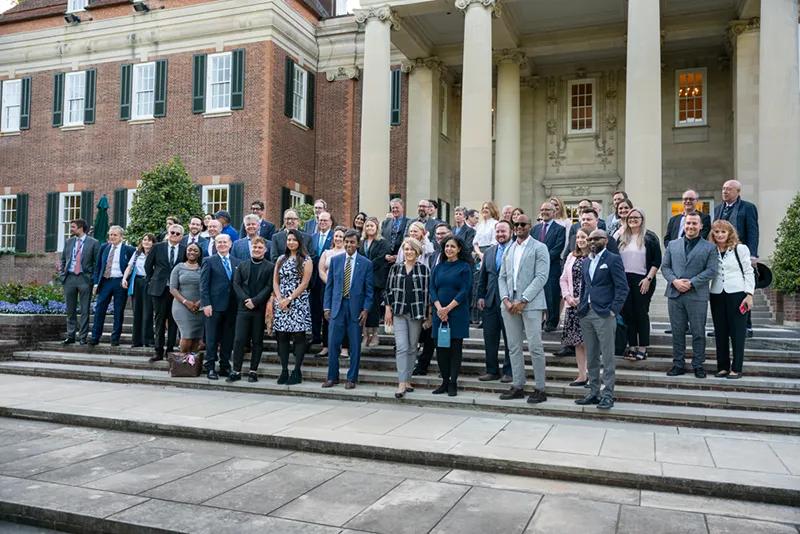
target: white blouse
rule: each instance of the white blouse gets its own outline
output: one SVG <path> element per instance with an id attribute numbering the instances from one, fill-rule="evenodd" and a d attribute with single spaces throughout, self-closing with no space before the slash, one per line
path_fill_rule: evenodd
<path id="1" fill-rule="evenodd" d="M 495 226 L 498 221 L 493 218 L 491 218 L 484 221 L 479 221 L 475 228 L 476 232 L 473 242 L 475 244 L 480 248 L 490 246 L 496 243 L 495 238 Z"/>
<path id="2" fill-rule="evenodd" d="M 718 268 L 716 276 L 711 283 L 710 292 L 714 294 L 744 292 L 749 294 L 753 294 L 755 287 L 755 277 L 750 254 L 748 247 L 742 244 L 738 244 L 735 249 L 738 253 L 739 262 L 732 248 L 722 254 L 717 249 L 718 259 Z"/>

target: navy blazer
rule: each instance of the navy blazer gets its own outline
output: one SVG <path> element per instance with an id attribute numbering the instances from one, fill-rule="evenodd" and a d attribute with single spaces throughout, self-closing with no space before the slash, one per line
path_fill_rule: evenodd
<path id="1" fill-rule="evenodd" d="M 317 265 L 322 252 L 318 254 L 318 247 L 320 236 L 320 232 L 314 232 L 311 237 L 311 248 L 314 249 L 308 251 L 314 261 L 315 266 Z M 328 232 L 325 239 L 322 250 L 323 251 L 331 248 L 333 234 L 334 232 L 332 227 Z"/>
<path id="2" fill-rule="evenodd" d="M 565 246 L 566 238 L 566 229 L 555 220 L 551 220 L 551 222 L 543 243 L 547 246 L 550 259 L 550 271 L 552 275 L 556 271 L 560 276 L 560 258 Z M 530 233 L 531 237 L 538 240 L 539 234 L 544 223 L 540 223 L 535 225 Z"/>
<path id="3" fill-rule="evenodd" d="M 681 220 L 684 215 L 683 213 L 678 213 L 669 219 L 665 235 L 664 236 L 664 248 L 666 249 L 670 241 L 680 238 L 680 226 Z M 702 227 L 700 233 L 701 239 L 707 239 L 710 232 L 711 224 L 711 219 L 709 215 L 703 214 L 702 212 L 698 212 L 701 217 Z"/>
<path id="4" fill-rule="evenodd" d="M 233 243 L 230 254 L 240 260 L 245 261 L 251 259 L 250 248 L 250 240 L 248 237 L 244 237 Z M 270 240 L 266 240 L 266 251 L 269 252 L 271 244 Z"/>
<path id="5" fill-rule="evenodd" d="M 367 311 L 371 308 L 373 299 L 373 266 L 367 258 L 360 254 L 356 253 L 354 270 L 350 290 L 350 299 L 345 303 L 349 303 L 351 320 L 356 321 L 361 311 Z M 344 303 L 342 297 L 344 282 L 344 271 L 347 254 L 337 254 L 330 260 L 328 280 L 325 286 L 323 309 L 331 312 L 331 320 L 336 319 L 341 311 Z"/>
<path id="6" fill-rule="evenodd" d="M 310 235 L 316 233 L 317 227 L 317 221 L 315 217 L 312 217 L 310 220 L 306 221 L 302 229 L 306 233 Z"/>
<path id="7" fill-rule="evenodd" d="M 269 242 L 275 232 L 275 225 L 267 220 L 262 219 L 260 222 L 259 232 L 259 236 L 263 238 Z M 247 234 L 244 225 L 242 225 L 239 231 L 239 236 L 246 236 Z"/>
<path id="8" fill-rule="evenodd" d="M 94 272 L 94 284 L 97 285 L 103 280 L 103 276 L 109 252 L 112 245 L 108 241 L 101 246 L 97 261 L 97 267 Z M 135 247 L 122 243 L 121 244 L 119 266 L 120 270 L 123 275 L 132 257 L 136 251 Z"/>
<path id="9" fill-rule="evenodd" d="M 201 248 L 202 257 L 208 256 L 208 250 L 209 239 L 198 236 L 196 244 Z M 181 244 L 185 247 L 187 247 L 189 242 L 189 235 L 187 235 L 182 238 Z"/>
<path id="10" fill-rule="evenodd" d="M 241 261 L 230 254 L 229 257 L 232 273 L 229 280 L 220 256 L 216 254 L 204 260 L 201 269 L 200 291 L 201 297 L 201 308 L 211 304 L 213 312 L 227 311 L 229 307 L 233 307 L 232 312 L 235 312 L 235 300 L 232 285 L 234 272 Z"/>
<path id="11" fill-rule="evenodd" d="M 740 196 L 734 204 L 728 220 L 734 227 L 737 231 L 740 242 L 746 245 L 750 251 L 751 257 L 758 257 L 759 234 L 758 217 L 758 212 L 756 207 L 752 202 L 744 201 Z M 714 216 L 715 221 L 721 218 L 722 212 L 725 204 L 724 201 L 715 207 Z"/>
<path id="12" fill-rule="evenodd" d="M 407 227 L 410 221 L 407 217 L 403 216 L 399 219 L 399 231 L 394 241 L 392 241 L 392 230 L 395 220 L 392 216 L 381 222 L 381 233 L 384 239 L 388 240 L 391 246 L 391 255 L 396 255 L 400 247 L 405 236 Z"/>
<path id="13" fill-rule="evenodd" d="M 629 288 L 622 260 L 620 256 L 605 250 L 602 255 L 594 273 L 594 278 L 590 278 L 590 269 L 591 257 L 587 258 L 582 267 L 583 279 L 583 289 L 578 308 L 578 314 L 581 318 L 588 314 L 590 307 L 601 317 L 607 317 L 612 310 L 616 316 L 620 314 L 628 294 Z M 591 295 L 591 303 L 588 302 Z"/>

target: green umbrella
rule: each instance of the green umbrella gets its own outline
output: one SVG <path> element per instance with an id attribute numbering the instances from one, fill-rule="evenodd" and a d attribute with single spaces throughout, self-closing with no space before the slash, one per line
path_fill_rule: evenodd
<path id="1" fill-rule="evenodd" d="M 109 227 L 109 220 L 107 211 L 109 206 L 109 203 L 106 195 L 103 195 L 97 205 L 98 210 L 95 218 L 93 227 L 94 229 L 94 233 L 93 237 L 103 244 L 107 240 L 107 236 Z"/>

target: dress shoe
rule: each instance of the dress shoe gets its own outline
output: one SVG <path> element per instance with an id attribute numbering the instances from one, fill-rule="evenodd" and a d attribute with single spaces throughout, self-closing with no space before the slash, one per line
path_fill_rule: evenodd
<path id="1" fill-rule="evenodd" d="M 248 374 L 248 382 L 250 383 L 254 383 L 258 382 L 258 377 L 256 372 L 251 370 Z"/>
<path id="2" fill-rule="evenodd" d="M 588 405 L 599 404 L 600 400 L 597 396 L 589 394 L 582 398 L 574 401 L 576 405 Z"/>
<path id="3" fill-rule="evenodd" d="M 230 383 L 235 382 L 241 380 L 241 373 L 237 372 L 231 372 L 227 378 L 226 377 L 226 382 Z"/>
<path id="4" fill-rule="evenodd" d="M 62 345 L 66 345 L 75 344 L 76 341 L 74 337 L 68 337 L 62 341 Z"/>
<path id="5" fill-rule="evenodd" d="M 480 375 L 478 378 L 479 381 L 492 381 L 500 379 L 500 375 L 498 374 L 486 373 L 487 374 Z"/>
<path id="6" fill-rule="evenodd" d="M 513 380 L 512 376 L 506 374 L 502 376 L 500 380 L 501 383 L 511 383 Z"/>
<path id="7" fill-rule="evenodd" d="M 151 363 L 153 363 L 164 360 L 164 356 L 161 354 L 156 354 L 151 357 L 150 357 L 148 361 Z"/>
<path id="8" fill-rule="evenodd" d="M 428 372 L 427 368 L 420 367 L 416 365 L 412 372 L 412 376 L 424 376 L 428 374 Z"/>
<path id="9" fill-rule="evenodd" d="M 752 328 L 748 328 L 746 331 L 746 337 L 748 338 L 752 338 L 754 335 L 753 329 Z"/>
<path id="10" fill-rule="evenodd" d="M 210 380 L 216 380 L 220 379 L 218 374 L 214 369 L 210 369 L 207 373 L 207 379 Z"/>
<path id="11" fill-rule="evenodd" d="M 614 402 L 613 397 L 609 396 L 603 396 L 603 397 L 597 405 L 597 409 L 607 410 L 613 407 L 614 406 Z"/>
<path id="12" fill-rule="evenodd" d="M 574 356 L 575 355 L 575 351 L 574 347 L 564 346 L 559 350 L 553 353 L 555 356 L 560 357 Z"/>
<path id="13" fill-rule="evenodd" d="M 737 373 L 736 372 L 732 372 L 728 374 L 726 378 L 729 379 L 739 379 L 742 377 L 742 373 L 741 372 Z"/>
<path id="14" fill-rule="evenodd" d="M 324 388 L 329 388 L 333 387 L 339 383 L 339 381 L 337 380 L 326 380 L 326 381 L 322 383 L 321 387 Z"/>
<path id="15" fill-rule="evenodd" d="M 220 369 L 219 373 L 218 373 L 220 377 L 227 377 L 231 374 L 231 370 L 229 369 Z"/>
<path id="16" fill-rule="evenodd" d="M 110 344 L 110 346 L 114 347 L 118 347 L 120 344 L 119 340 L 112 340 Z"/>
<path id="17" fill-rule="evenodd" d="M 403 398 L 405 394 L 405 390 L 401 391 L 399 391 L 394 393 L 394 397 L 397 399 L 401 399 Z"/>
<path id="18" fill-rule="evenodd" d="M 83 339 L 80 339 L 79 344 L 80 345 L 82 346 L 87 345 L 87 341 L 84 337 Z"/>
<path id="19" fill-rule="evenodd" d="M 707 376 L 706 372 L 704 368 L 700 367 L 701 368 L 695 368 L 694 370 L 694 374 L 696 378 L 703 379 Z"/>
<path id="20" fill-rule="evenodd" d="M 668 376 L 677 376 L 685 374 L 685 369 L 681 367 L 675 366 L 674 366 L 665 374 Z"/>
<path id="21" fill-rule="evenodd" d="M 288 380 L 289 374 L 287 369 L 283 369 L 280 374 L 278 379 L 277 380 L 277 384 L 282 385 L 286 384 Z"/>
<path id="22" fill-rule="evenodd" d="M 132 343 L 131 348 L 140 348 L 144 346 L 141 344 L 133 344 Z"/>
<path id="23" fill-rule="evenodd" d="M 287 381 L 287 385 L 294 385 L 298 384 L 302 382 L 302 375 L 300 369 L 294 369 L 290 374 Z"/>
<path id="24" fill-rule="evenodd" d="M 672 334 L 672 330 L 671 329 L 667 329 L 663 331 L 665 332 L 663 333 L 668 334 Z"/>
<path id="25" fill-rule="evenodd" d="M 99 340 L 94 339 L 90 339 L 88 342 L 88 345 L 91 346 L 96 346 L 99 344 Z"/>
<path id="26" fill-rule="evenodd" d="M 706 334 L 708 338 L 709 337 L 715 337 L 715 332 L 711 331 Z"/>
<path id="27" fill-rule="evenodd" d="M 572 382 L 568 385 L 571 387 L 581 387 L 585 386 L 588 382 L 588 380 L 577 380 Z"/>
<path id="28" fill-rule="evenodd" d="M 439 387 L 433 390 L 432 394 L 433 394 L 437 395 L 446 393 L 448 389 L 448 386 L 447 382 L 443 382 Z"/>
<path id="29" fill-rule="evenodd" d="M 408 393 L 414 392 L 414 388 L 415 387 L 409 386 L 405 388 L 405 392 Z"/>
<path id="30" fill-rule="evenodd" d="M 354 389 L 356 386 L 355 382 L 349 381 L 348 380 L 345 384 L 345 389 L 347 390 Z"/>
<path id="31" fill-rule="evenodd" d="M 525 397 L 523 388 L 516 388 L 512 386 L 509 390 L 503 393 L 499 396 L 500 400 L 522 399 Z"/>
<path id="32" fill-rule="evenodd" d="M 447 392 L 448 396 L 452 397 L 457 395 L 457 383 L 454 381 L 452 381 L 448 383 Z"/>
<path id="33" fill-rule="evenodd" d="M 526 402 L 530 404 L 535 404 L 547 401 L 546 393 L 542 390 L 535 389 L 532 394 L 528 397 Z"/>

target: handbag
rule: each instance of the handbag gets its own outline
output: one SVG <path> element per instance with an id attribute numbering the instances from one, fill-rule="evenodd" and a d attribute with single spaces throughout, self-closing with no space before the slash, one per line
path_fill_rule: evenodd
<path id="1" fill-rule="evenodd" d="M 441 323 L 437 333 L 437 347 L 444 348 L 449 348 L 451 345 L 451 334 L 450 329 L 448 323 Z"/>
<path id="2" fill-rule="evenodd" d="M 170 353 L 168 356 L 170 377 L 199 377 L 202 371 L 203 359 L 200 353 Z"/>
<path id="3" fill-rule="evenodd" d="M 129 297 L 132 297 L 134 293 L 134 287 L 136 275 L 132 274 L 129 278 L 128 281 L 129 285 L 128 288 L 127 293 Z"/>

